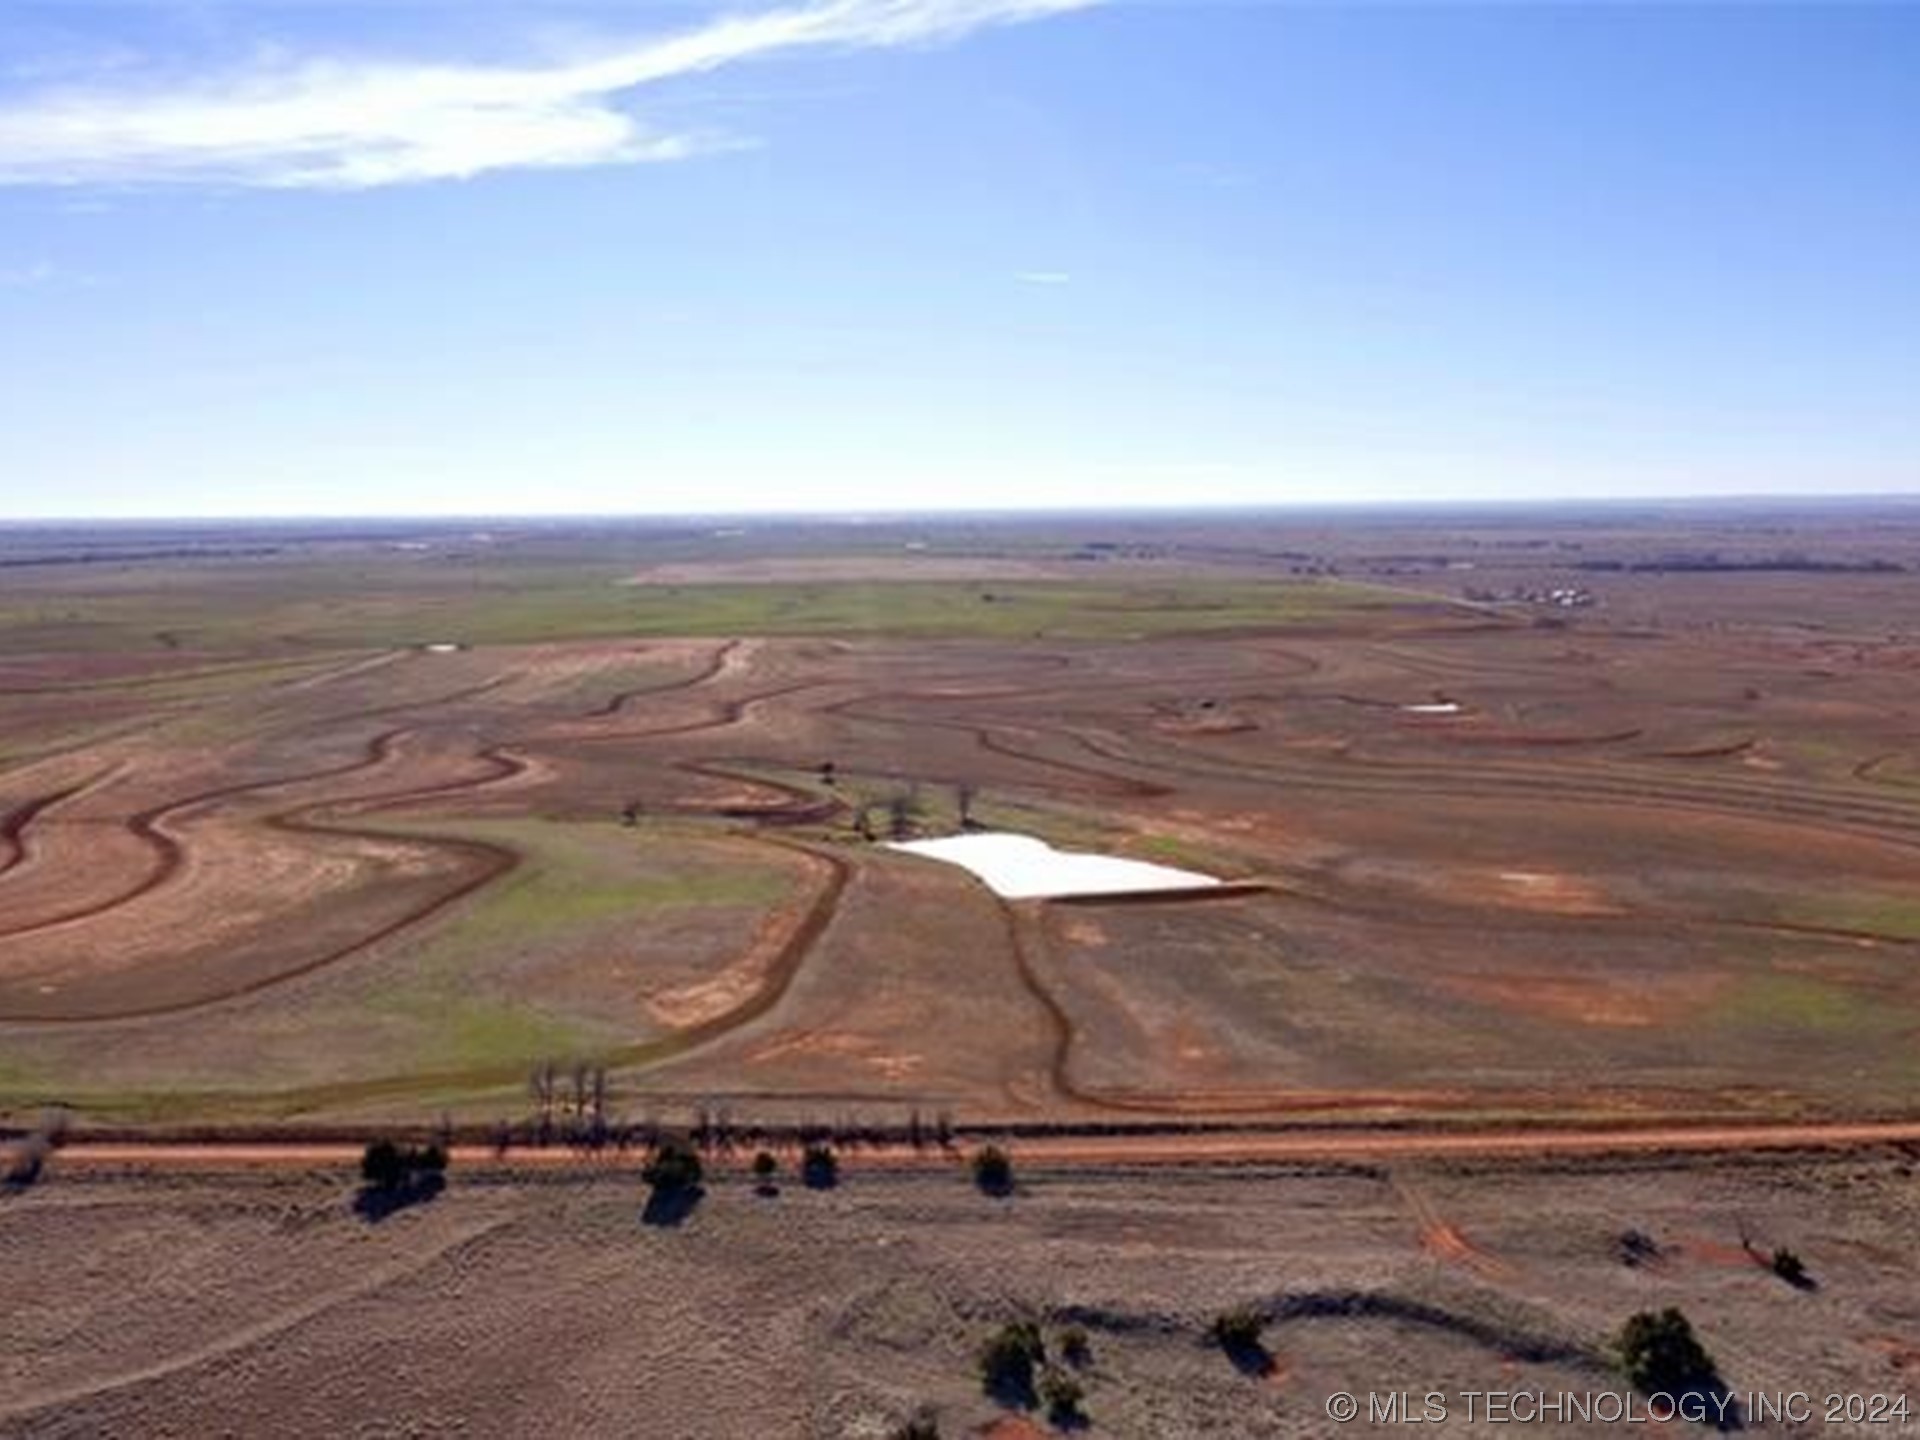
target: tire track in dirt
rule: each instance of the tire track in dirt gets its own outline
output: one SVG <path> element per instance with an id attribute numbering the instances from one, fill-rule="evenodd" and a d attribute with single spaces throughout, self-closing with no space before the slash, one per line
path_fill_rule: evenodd
<path id="1" fill-rule="evenodd" d="M 227 1360 L 297 1329 L 343 1306 L 370 1298 L 402 1282 L 414 1279 L 450 1256 L 506 1228 L 512 1221 L 505 1218 L 467 1227 L 449 1239 L 353 1285 L 305 1301 L 276 1314 L 140 1368 L 63 1389 L 0 1400 L 0 1421 L 18 1421 L 48 1410 L 69 1408 L 168 1378 L 219 1361 Z"/>
<path id="2" fill-rule="evenodd" d="M 1391 1188 L 1407 1207 L 1416 1222 L 1419 1247 L 1438 1260 L 1463 1266 L 1495 1279 L 1508 1278 L 1510 1267 L 1475 1244 L 1456 1226 L 1444 1217 L 1428 1195 L 1396 1170 L 1388 1177 Z"/>

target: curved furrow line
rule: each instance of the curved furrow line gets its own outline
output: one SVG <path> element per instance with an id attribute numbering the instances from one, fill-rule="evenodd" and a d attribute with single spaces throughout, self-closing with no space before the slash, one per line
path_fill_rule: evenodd
<path id="1" fill-rule="evenodd" d="M 992 731 L 982 729 L 974 732 L 981 748 L 989 752 L 1043 766 L 1050 769 L 1092 780 L 1102 787 L 1105 794 L 1143 799 L 1161 798 L 1175 793 L 1172 787 L 1114 773 L 1108 770 L 1057 759 L 1018 749 L 996 738 Z M 1070 732 L 1060 732 L 1058 737 L 1080 743 L 1080 736 Z"/>
<path id="2" fill-rule="evenodd" d="M 1839 796 L 1800 787 L 1784 790 L 1755 787 L 1707 786 L 1667 776 L 1628 777 L 1580 776 L 1539 771 L 1511 765 L 1479 765 L 1465 771 L 1386 761 L 1343 758 L 1344 775 L 1333 775 L 1324 767 L 1249 761 L 1235 766 L 1198 762 L 1187 751 L 1178 751 L 1180 758 L 1145 759 L 1116 751 L 1090 736 L 1080 735 L 1076 739 L 1089 750 L 1122 763 L 1153 766 L 1204 779 L 1222 779 L 1339 793 L 1400 793 L 1416 788 L 1423 795 L 1462 799 L 1547 796 L 1555 799 L 1739 816 L 1777 822 L 1803 822 L 1840 833 L 1856 834 L 1905 848 L 1920 846 L 1920 814 L 1905 806 L 1880 805 L 1864 797 Z"/>
<path id="3" fill-rule="evenodd" d="M 791 840 L 757 835 L 738 838 L 802 855 L 822 873 L 822 884 L 804 904 L 789 932 L 778 942 L 759 987 L 732 1009 L 680 1031 L 590 1057 L 610 1068 L 627 1069 L 681 1059 L 724 1039 L 771 1011 L 787 994 L 811 952 L 834 919 L 854 868 L 844 857 Z M 429 1072 L 417 1072 L 304 1087 L 272 1093 L 261 1097 L 276 1114 L 291 1115 L 413 1095 L 423 1091 L 472 1090 L 522 1084 L 526 1073 L 525 1062 L 516 1061 Z"/>
<path id="4" fill-rule="evenodd" d="M 665 694 L 696 687 L 710 682 L 722 673 L 742 642 L 736 638 L 719 645 L 695 673 L 657 685 L 631 688 L 619 691 L 602 704 L 582 713 L 578 718 L 585 719 L 611 718 L 619 713 L 631 701 L 644 697 Z"/>
<path id="5" fill-rule="evenodd" d="M 1760 737 L 1750 735 L 1738 741 L 1694 748 L 1647 752 L 1639 758 L 1663 760 L 1689 760 L 1730 758 L 1748 753 L 1758 746 Z M 1861 778 L 1856 767 L 1855 778 Z"/>
<path id="6" fill-rule="evenodd" d="M 1911 759 L 1911 751 L 1894 751 L 1872 757 L 1855 765 L 1850 772 L 1853 778 L 1864 783 L 1904 790 L 1920 790 L 1920 781 L 1886 776 L 1879 773 L 1886 767 L 1898 761 Z"/>
<path id="7" fill-rule="evenodd" d="M 296 966 L 185 1000 L 123 1010 L 77 1014 L 39 1014 L 23 1017 L 0 1015 L 0 1024 L 67 1026 L 169 1017 L 252 996 L 315 973 L 433 918 L 519 866 L 520 856 L 508 847 L 461 836 L 409 833 L 398 839 L 464 856 L 475 868 L 455 885 L 404 914 Z M 261 824 L 282 833 L 332 836 L 390 844 L 397 836 L 380 830 L 333 823 L 316 817 L 333 809 L 386 809 L 419 799 L 478 790 L 524 772 L 528 763 L 493 750 L 481 754 L 495 766 L 493 773 L 470 780 L 339 801 L 319 801 L 266 817 Z M 369 744 L 375 757 L 347 769 L 364 769 L 383 762 L 390 754 L 391 743 L 403 730 L 382 735 Z M 217 797 L 204 795 L 172 808 L 183 809 Z M 297 781 L 281 781 L 272 786 L 243 788 L 278 788 Z M 323 773 L 298 778 L 304 780 L 330 778 Z"/>
<path id="8" fill-rule="evenodd" d="M 149 894 L 168 882 L 184 867 L 186 856 L 184 846 L 164 829 L 165 822 L 195 808 L 244 795 L 348 775 L 384 764 L 390 756 L 392 744 L 405 730 L 392 730 L 375 737 L 366 744 L 359 759 L 304 774 L 277 777 L 263 781 L 241 782 L 204 791 L 143 810 L 127 818 L 126 828 L 143 841 L 156 856 L 148 873 L 116 896 L 23 925 L 0 929 L 0 940 L 25 936 L 75 922 L 93 919 Z"/>
<path id="9" fill-rule="evenodd" d="M 31 852 L 29 833 L 34 822 L 61 804 L 93 788 L 114 771 L 109 770 L 64 789 L 34 798 L 17 807 L 0 820 L 0 877 L 27 861 Z"/>
<path id="10" fill-rule="evenodd" d="M 1184 1113 L 1194 1107 L 1183 1102 L 1180 1092 L 1168 1092 L 1164 1098 L 1139 1096 L 1081 1085 L 1072 1074 L 1073 1049 L 1081 1037 L 1070 1014 L 1048 986 L 1035 962 L 1035 952 L 1052 954 L 1052 941 L 1046 917 L 1062 904 L 1123 901 L 1126 897 L 1064 897 L 1027 902 L 999 901 L 1019 981 L 1043 1014 L 1051 1041 L 1046 1079 L 1058 1097 L 1092 1108 L 1125 1113 Z M 1225 896 L 1212 891 L 1151 897 L 1158 904 L 1211 903 L 1265 893 L 1265 887 L 1242 887 Z M 1288 1100 L 1262 1096 L 1217 1108 L 1248 1113 L 1290 1108 Z M 1341 1102 L 1355 1108 L 1371 1108 L 1379 1097 L 1357 1095 Z M 1328 1108 L 1324 1097 L 1315 1097 L 1312 1108 Z M 1291 1103 L 1295 1109 L 1301 1104 L 1296 1091 Z"/>
<path id="11" fill-rule="evenodd" d="M 1253 877 L 1180 899 L 1256 893 L 1280 894 L 1288 900 L 1395 928 L 1417 925 L 1420 930 L 1477 933 L 1493 929 L 1509 932 L 1537 930 L 1550 921 L 1554 931 L 1600 933 L 1625 929 L 1665 938 L 1676 931 L 1706 932 L 1734 930 L 1833 943 L 1920 947 L 1920 936 L 1789 921 L 1706 916 L 1654 907 L 1620 907 L 1577 913 L 1513 909 L 1511 921 L 1491 922 L 1485 909 L 1430 900 L 1416 922 L 1407 920 L 1404 908 L 1338 887 L 1316 886 L 1297 877 Z M 1133 897 L 1062 898 L 1053 904 L 1123 903 Z"/>
<path id="12" fill-rule="evenodd" d="M 1047 985 L 1035 963 L 1034 951 L 1053 954 L 1053 938 L 1046 916 L 1061 906 L 1114 903 L 1123 897 L 1067 898 L 1021 903 L 1000 902 L 1018 979 L 1044 1016 L 1051 1042 L 1046 1078 L 1058 1097 L 1095 1109 L 1118 1113 L 1166 1115 L 1279 1113 L 1291 1110 L 1365 1110 L 1406 1104 L 1413 1098 L 1458 1102 L 1463 1096 L 1352 1092 L 1333 1096 L 1316 1094 L 1303 1098 L 1298 1090 L 1223 1093 L 1124 1091 L 1084 1086 L 1072 1075 L 1073 1049 L 1080 1041 L 1079 1031 L 1068 1011 Z M 1600 928 L 1626 921 L 1644 928 L 1706 930 L 1729 928 L 1757 930 L 1811 939 L 1871 941 L 1920 946 L 1920 940 L 1773 922 L 1723 921 L 1646 912 L 1625 912 L 1617 916 L 1554 917 L 1559 922 L 1569 918 Z M 1306 892 L 1288 891 L 1295 898 L 1349 914 L 1391 914 L 1386 908 L 1357 905 Z M 1231 897 L 1206 894 L 1155 897 L 1162 904 L 1241 897 L 1264 892 L 1264 888 L 1239 890 Z M 1484 915 L 1447 928 L 1486 929 Z"/>
<path id="13" fill-rule="evenodd" d="M 315 674 L 275 682 L 270 688 L 275 690 L 294 691 L 320 687 L 396 663 L 411 652 L 404 649 L 381 650 L 370 655 L 357 652 L 354 658 L 334 668 Z"/>
<path id="14" fill-rule="evenodd" d="M 305 719 L 266 733 L 282 735 L 295 734 L 332 725 L 355 723 L 454 703 L 496 690 L 519 679 L 519 672 L 510 672 L 480 683 L 433 697 Z"/>
<path id="15" fill-rule="evenodd" d="M 871 701 L 871 694 L 862 694 L 821 708 L 821 713 L 856 722 L 910 729 L 919 728 L 947 730 L 969 736 L 979 748 L 994 754 L 1097 782 L 1096 794 L 1137 798 L 1159 798 L 1174 792 L 1168 787 L 1091 766 L 1084 766 L 1024 751 L 998 739 L 992 730 L 974 723 L 917 716 L 909 718 L 876 713 L 861 707 Z M 1070 742 L 1079 739 L 1074 731 L 1034 731 L 1034 727 L 1019 727 L 1030 732 L 1047 734 Z M 1083 794 L 1090 793 L 1085 785 L 1074 786 L 1070 793 Z"/>
<path id="16" fill-rule="evenodd" d="M 1641 727 L 1617 731 L 1591 734 L 1524 734 L 1511 732 L 1462 730 L 1449 733 L 1447 738 L 1461 745 L 1482 747 L 1555 748 L 1596 747 L 1625 744 L 1644 737 L 1645 731 Z"/>
<path id="17" fill-rule="evenodd" d="M 92 693 L 149 688 L 294 668 L 310 668 L 331 662 L 331 655 L 284 660 L 248 662 L 173 672 L 162 672 L 112 679 L 58 683 L 45 685 L 0 687 L 0 697 L 18 697 Z M 277 684 L 291 684 L 308 677 L 297 676 Z"/>
<path id="18" fill-rule="evenodd" d="M 671 768 L 682 772 L 744 785 L 772 792 L 782 797 L 782 803 L 764 807 L 735 807 L 719 811 L 725 818 L 762 820 L 771 823 L 827 823 L 847 810 L 845 802 L 837 797 L 823 796 L 798 786 L 748 773 L 728 769 L 713 761 L 675 760 Z"/>
<path id="19" fill-rule="evenodd" d="M 1389 645 L 1367 645 L 1363 650 L 1364 654 L 1400 670 L 1414 675 L 1458 677 L 1464 675 L 1516 676 L 1531 680 L 1538 680 L 1542 660 L 1516 663 L 1495 663 L 1480 659 L 1466 659 L 1428 653 L 1414 655 Z"/>
<path id="20" fill-rule="evenodd" d="M 610 731 L 562 737 L 569 743 L 604 743 L 614 741 L 672 737 L 726 728 L 740 723 L 754 707 L 781 697 L 810 690 L 836 687 L 848 683 L 841 681 L 806 681 L 791 683 L 737 699 L 713 702 L 710 714 L 700 719 L 645 729 Z"/>

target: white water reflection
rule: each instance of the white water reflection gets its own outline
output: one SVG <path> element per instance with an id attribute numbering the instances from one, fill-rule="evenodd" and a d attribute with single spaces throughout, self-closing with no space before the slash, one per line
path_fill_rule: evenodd
<path id="1" fill-rule="evenodd" d="M 1209 888 L 1222 883 L 1211 876 L 1152 863 L 1081 852 L 1057 850 L 1042 840 L 1012 833 L 979 833 L 941 839 L 890 843 L 887 848 L 938 860 L 967 869 L 1005 899 L 1020 899 L 1132 893 Z"/>

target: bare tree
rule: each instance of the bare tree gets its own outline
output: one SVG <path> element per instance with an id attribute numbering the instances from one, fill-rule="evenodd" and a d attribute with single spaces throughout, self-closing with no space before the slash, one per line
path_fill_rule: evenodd
<path id="1" fill-rule="evenodd" d="M 973 825 L 972 807 L 977 797 L 977 790 L 972 782 L 964 781 L 957 784 L 955 788 L 955 799 L 959 826 L 963 829 L 971 829 Z"/>
<path id="2" fill-rule="evenodd" d="M 555 1092 L 555 1067 L 551 1061 L 542 1061 L 534 1068 L 529 1081 L 529 1089 L 538 1111 L 537 1143 L 544 1146 L 551 1141 Z"/>
<path id="3" fill-rule="evenodd" d="M 594 1148 L 602 1148 L 606 1142 L 608 1127 L 607 1114 L 608 1088 L 605 1066 L 594 1066 L 591 1073 L 590 1090 L 590 1138 Z"/>

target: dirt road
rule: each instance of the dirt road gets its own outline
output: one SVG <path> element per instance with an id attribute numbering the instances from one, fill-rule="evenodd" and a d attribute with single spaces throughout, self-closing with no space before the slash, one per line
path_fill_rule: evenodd
<path id="1" fill-rule="evenodd" d="M 1920 1144 L 1920 1121 L 1655 1127 L 1627 1129 L 1498 1130 L 1433 1132 L 1314 1131 L 1028 1137 L 1005 1143 L 1022 1165 L 1049 1167 L 1393 1160 L 1423 1158 L 1545 1158 L 1615 1154 L 1735 1153 L 1801 1149 L 1854 1149 L 1896 1144 Z M 54 1166 L 191 1170 L 264 1166 L 350 1168 L 358 1165 L 360 1147 L 341 1143 L 284 1142 L 182 1143 L 79 1141 L 62 1145 L 53 1158 Z M 586 1155 L 563 1147 L 509 1150 L 504 1156 L 485 1146 L 456 1146 L 452 1158 L 457 1165 L 536 1169 L 573 1166 L 586 1170 L 638 1169 L 645 1157 L 637 1150 Z M 857 1151 L 849 1161 L 856 1166 L 911 1167 L 951 1163 L 952 1155 L 935 1150 L 918 1152 L 903 1147 Z"/>

